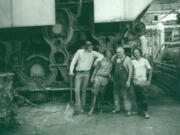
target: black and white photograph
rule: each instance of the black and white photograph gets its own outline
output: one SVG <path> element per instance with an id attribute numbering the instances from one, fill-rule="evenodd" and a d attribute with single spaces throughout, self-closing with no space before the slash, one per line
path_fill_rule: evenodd
<path id="1" fill-rule="evenodd" d="M 180 0 L 0 0 L 0 135 L 180 135 Z"/>

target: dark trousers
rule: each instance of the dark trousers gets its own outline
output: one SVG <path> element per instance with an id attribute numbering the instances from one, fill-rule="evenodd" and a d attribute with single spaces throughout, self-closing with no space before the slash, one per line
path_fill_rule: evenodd
<path id="1" fill-rule="evenodd" d="M 147 95 L 146 92 L 147 86 L 144 86 L 134 85 L 134 90 L 135 92 L 137 105 L 139 110 L 142 111 L 148 111 Z"/>
<path id="2" fill-rule="evenodd" d="M 131 111 L 132 107 L 130 92 L 131 89 L 126 87 L 123 83 L 122 85 L 118 80 L 115 80 L 114 83 L 114 88 L 113 95 L 114 99 L 115 109 L 120 110 L 120 96 L 122 96 L 123 100 L 124 107 L 125 111 Z"/>

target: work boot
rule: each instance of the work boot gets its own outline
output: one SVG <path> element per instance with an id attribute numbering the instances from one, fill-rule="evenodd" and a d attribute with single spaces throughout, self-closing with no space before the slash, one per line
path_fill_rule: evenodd
<path id="1" fill-rule="evenodd" d="M 91 109 L 88 114 L 88 116 L 91 116 L 93 114 L 94 110 L 95 109 Z"/>
<path id="2" fill-rule="evenodd" d="M 127 116 L 131 116 L 132 115 L 131 111 L 127 111 L 126 115 L 127 113 Z"/>
<path id="3" fill-rule="evenodd" d="M 79 114 L 84 113 L 84 111 L 81 107 L 77 106 L 75 108 L 75 114 Z"/>
<path id="4" fill-rule="evenodd" d="M 137 115 L 139 113 L 136 111 L 132 111 L 132 115 Z"/>
<path id="5" fill-rule="evenodd" d="M 120 109 L 118 108 L 116 108 L 111 112 L 115 114 L 116 113 L 120 112 Z"/>
<path id="6" fill-rule="evenodd" d="M 150 116 L 148 112 L 146 110 L 144 113 L 145 118 L 148 119 L 150 118 Z"/>
<path id="7" fill-rule="evenodd" d="M 103 111 L 103 105 L 101 103 L 97 103 L 97 108 L 98 112 L 102 113 Z"/>

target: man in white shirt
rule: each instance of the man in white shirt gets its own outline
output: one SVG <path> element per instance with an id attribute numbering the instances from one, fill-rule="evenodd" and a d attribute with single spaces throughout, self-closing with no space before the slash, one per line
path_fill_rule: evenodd
<path id="1" fill-rule="evenodd" d="M 96 62 L 101 61 L 99 60 L 103 59 L 103 55 L 95 51 L 93 51 L 93 46 L 91 42 L 90 41 L 86 41 L 84 48 L 85 49 L 79 49 L 75 54 L 70 65 L 70 76 L 74 76 L 74 68 L 76 73 L 75 78 L 75 99 L 76 103 L 77 111 L 83 112 L 84 110 L 85 105 L 86 101 L 86 89 L 88 85 L 90 75 L 90 71 L 93 64 L 96 59 Z M 80 88 L 82 88 L 82 96 L 80 99 Z"/>
<path id="2" fill-rule="evenodd" d="M 134 88 L 136 96 L 137 101 L 138 109 L 144 113 L 146 119 L 150 117 L 148 113 L 148 108 L 146 92 L 146 87 L 150 85 L 152 76 L 152 69 L 150 64 L 149 63 L 147 59 L 141 57 L 142 55 L 142 53 L 140 49 L 136 48 L 133 50 L 133 54 L 135 58 L 136 59 L 132 60 L 132 64 L 134 69 L 134 73 L 133 78 Z M 147 73 L 149 73 L 149 77 L 147 79 Z"/>

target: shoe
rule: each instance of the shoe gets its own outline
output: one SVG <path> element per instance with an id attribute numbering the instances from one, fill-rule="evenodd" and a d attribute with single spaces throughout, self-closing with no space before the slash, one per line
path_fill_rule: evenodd
<path id="1" fill-rule="evenodd" d="M 127 116 L 131 116 L 132 115 L 131 111 L 128 111 L 127 114 Z"/>
<path id="2" fill-rule="evenodd" d="M 120 112 L 120 109 L 115 109 L 111 112 L 114 114 Z"/>
<path id="3" fill-rule="evenodd" d="M 79 111 L 82 113 L 84 113 L 84 110 L 82 109 Z"/>
<path id="4" fill-rule="evenodd" d="M 91 116 L 93 114 L 93 110 L 91 109 L 88 114 L 88 116 Z"/>
<path id="5" fill-rule="evenodd" d="M 84 110 L 80 108 L 76 108 L 75 110 L 75 114 L 80 114 L 84 113 Z"/>
<path id="6" fill-rule="evenodd" d="M 144 115 L 147 120 L 148 118 L 149 120 L 150 116 L 148 112 L 144 112 Z"/>
<path id="7" fill-rule="evenodd" d="M 99 112 L 102 113 L 105 111 L 102 109 L 100 109 Z"/>
<path id="8" fill-rule="evenodd" d="M 139 113 L 136 111 L 132 111 L 132 115 L 137 115 Z"/>

